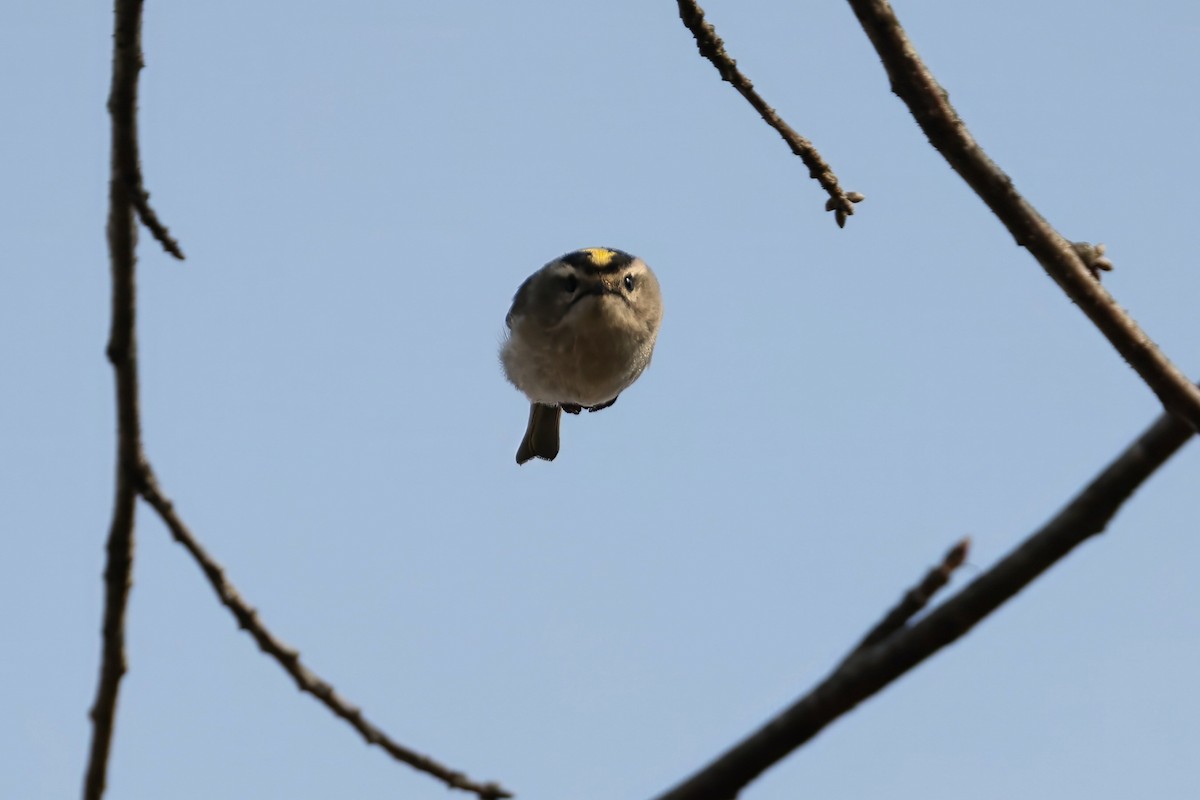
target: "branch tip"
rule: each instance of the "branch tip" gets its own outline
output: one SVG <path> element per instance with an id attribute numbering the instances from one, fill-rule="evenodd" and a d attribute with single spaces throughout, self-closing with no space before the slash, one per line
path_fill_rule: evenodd
<path id="1" fill-rule="evenodd" d="M 968 535 L 954 545 L 946 555 L 943 560 L 943 569 L 948 572 L 952 572 L 964 564 L 969 554 L 972 541 Z"/>
<path id="2" fill-rule="evenodd" d="M 847 196 L 839 186 L 836 176 L 812 143 L 793 129 L 780 116 L 757 92 L 749 78 L 739 71 L 737 63 L 727 52 L 724 43 L 712 24 L 706 21 L 703 9 L 693 0 L 677 0 L 680 19 L 695 39 L 700 54 L 712 63 L 723 80 L 731 84 L 750 104 L 767 124 L 774 129 L 808 168 L 810 177 L 816 180 L 835 203 L 834 208 L 826 207 L 834 212 L 838 227 L 844 227 L 846 219 L 853 213 L 850 203 L 858 200 L 847 201 Z"/>

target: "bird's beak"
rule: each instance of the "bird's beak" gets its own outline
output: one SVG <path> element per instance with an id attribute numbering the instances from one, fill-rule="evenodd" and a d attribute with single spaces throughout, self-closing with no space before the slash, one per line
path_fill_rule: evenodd
<path id="1" fill-rule="evenodd" d="M 571 302 L 572 306 L 588 297 L 602 297 L 606 295 L 615 295 L 624 299 L 621 293 L 619 286 L 615 281 L 610 283 L 602 277 L 596 280 L 596 282 L 579 292 Z"/>
<path id="2" fill-rule="evenodd" d="M 620 290 L 615 281 L 611 282 L 602 278 L 588 290 L 588 294 L 601 295 L 608 293 L 615 294 L 620 294 Z"/>

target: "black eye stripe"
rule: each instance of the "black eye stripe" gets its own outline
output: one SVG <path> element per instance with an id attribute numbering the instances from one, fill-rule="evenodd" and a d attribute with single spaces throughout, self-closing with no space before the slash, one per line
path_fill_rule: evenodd
<path id="1" fill-rule="evenodd" d="M 627 291 L 633 291 L 636 283 L 634 276 L 631 274 L 627 274 L 624 278 L 623 282 L 625 287 Z"/>
<path id="2" fill-rule="evenodd" d="M 563 289 L 567 294 L 572 294 L 578 289 L 578 281 L 575 275 L 569 274 L 563 278 L 562 283 Z"/>

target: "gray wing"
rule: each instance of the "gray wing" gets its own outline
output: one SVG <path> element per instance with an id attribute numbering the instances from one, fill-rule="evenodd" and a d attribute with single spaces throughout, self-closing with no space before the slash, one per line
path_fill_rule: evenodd
<path id="1" fill-rule="evenodd" d="M 513 317 L 525 314 L 530 300 L 530 286 L 536 273 L 525 280 L 520 286 L 514 296 L 512 305 L 506 316 L 505 321 L 506 327 L 511 331 Z"/>

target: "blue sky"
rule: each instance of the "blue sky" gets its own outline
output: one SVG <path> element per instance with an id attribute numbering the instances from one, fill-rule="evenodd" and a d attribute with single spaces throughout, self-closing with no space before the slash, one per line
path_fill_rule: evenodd
<path id="1" fill-rule="evenodd" d="M 1157 415 L 1155 398 L 931 148 L 899 101 L 845 3 L 708 2 L 705 10 L 756 87 L 867 201 L 840 231 L 803 166 L 697 52 L 672 3 L 259 3 L 147 4 L 141 112 L 143 164 L 154 204 L 189 256 L 176 264 L 143 234 L 139 278 L 143 416 L 147 451 L 176 506 L 277 634 L 399 741 L 528 798 L 652 797 L 811 687 L 914 580 L 963 534 L 976 544 L 957 586 L 1032 531 Z M 2 797 L 59 798 L 80 791 L 98 655 L 103 547 L 111 501 L 114 435 L 105 242 L 111 8 L 105 3 L 12 4 L 0 14 L 0 96 L 5 103 L 0 294 L 0 519 L 11 569 L 0 584 Z M 963 640 L 852 713 L 747 791 L 745 798 L 1184 798 L 1200 783 L 1200 700 L 1192 690 L 1200 643 L 1195 445 L 1190 445 L 1139 493 L 1109 528 Z M 1188 375 L 1200 376 L 1194 232 L 1200 12 L 1192 3 L 896 3 L 898 14 L 976 136 L 1034 204 L 1069 238 L 1106 242 L 1117 269 L 1104 282 Z M 383 756 L 296 688 L 235 626 L 187 556 L 143 507 L 110 797 L 444 797 L 442 786 Z M 496 355 L 511 294 L 528 273 L 565 250 L 611 244 L 642 256 L 660 275 L 667 311 L 653 366 L 612 410 L 566 420 L 556 462 L 514 465 L 527 403 L 502 377 Z"/>

